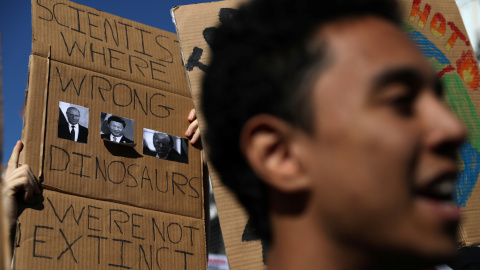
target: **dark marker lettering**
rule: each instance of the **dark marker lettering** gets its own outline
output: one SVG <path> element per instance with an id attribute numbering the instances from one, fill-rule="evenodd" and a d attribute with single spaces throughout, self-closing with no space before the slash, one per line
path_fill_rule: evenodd
<path id="1" fill-rule="evenodd" d="M 91 156 L 85 155 L 80 153 L 72 152 L 72 154 L 77 155 L 81 157 L 81 160 L 80 173 L 74 173 L 70 172 L 70 174 L 80 176 L 81 179 L 83 177 L 90 178 L 90 176 L 83 174 L 84 162 L 84 158 L 92 158 Z"/>
<path id="2" fill-rule="evenodd" d="M 122 71 L 126 71 L 125 70 L 117 67 L 114 67 L 112 63 L 112 59 L 116 60 L 120 60 L 121 59 L 114 56 L 113 55 L 114 52 L 122 55 L 125 55 L 125 53 L 109 48 L 108 47 L 110 57 L 109 60 L 110 68 Z"/>
<path id="3" fill-rule="evenodd" d="M 175 109 L 173 109 L 173 108 L 161 105 L 152 106 L 152 101 L 154 101 L 154 105 L 160 103 L 156 101 L 157 98 L 166 98 L 165 95 L 158 93 L 154 93 L 150 98 L 150 111 L 152 114 L 153 115 L 159 118 L 165 118 L 169 117 L 171 113 L 170 111 Z M 153 109 L 155 108 L 162 108 L 164 113 L 162 114 L 156 110 Z"/>
<path id="4" fill-rule="evenodd" d="M 60 259 L 63 255 L 64 254 L 69 250 L 72 257 L 76 264 L 77 263 L 78 263 L 75 257 L 73 252 L 72 247 L 77 241 L 83 237 L 83 235 L 80 236 L 70 244 L 67 239 L 65 235 L 62 230 L 63 229 L 59 229 L 60 232 L 63 237 L 66 244 L 67 244 L 67 248 L 63 251 L 61 253 L 57 258 L 57 260 L 61 260 Z"/>
<path id="5" fill-rule="evenodd" d="M 135 223 L 134 219 L 136 218 L 134 217 L 143 217 L 143 215 L 136 214 L 132 213 L 131 219 L 132 223 L 132 237 L 135 238 L 143 240 L 145 240 L 145 238 L 140 236 L 135 235 L 135 228 L 140 228 L 140 225 L 136 223 Z"/>
<path id="6" fill-rule="evenodd" d="M 93 35 L 92 34 L 92 25 L 94 28 L 98 28 L 98 25 L 92 24 L 90 15 L 92 15 L 98 17 L 99 17 L 99 15 L 89 12 L 88 11 L 87 15 L 89 31 L 89 35 L 90 37 L 100 41 L 104 41 L 102 39 Z M 105 32 L 106 34 L 106 30 L 105 28 Z"/>
<path id="7" fill-rule="evenodd" d="M 118 223 L 125 223 L 129 221 L 130 219 L 130 217 L 127 212 L 121 210 L 115 209 L 110 209 L 109 213 L 110 217 L 109 232 L 112 233 L 112 220 L 113 216 L 112 213 L 116 213 L 123 214 L 125 218 L 124 220 L 117 219 L 113 219 L 113 221 L 119 230 L 122 235 L 124 233 Z"/>
<path id="8" fill-rule="evenodd" d="M 150 181 L 149 182 L 151 190 L 153 190 L 153 188 L 151 180 L 148 173 L 148 169 L 145 165 L 144 171 L 143 169 L 142 178 L 141 187 L 143 190 L 143 186 L 144 180 Z"/>
<path id="9" fill-rule="evenodd" d="M 113 100 L 114 104 L 121 107 L 125 107 L 131 104 L 133 100 L 132 94 L 132 90 L 128 85 L 121 83 L 119 83 L 115 85 L 113 89 Z M 126 97 L 130 99 L 129 100 L 128 102 L 124 104 L 120 104 L 120 103 L 118 100 L 118 96 L 122 97 Z M 122 91 L 123 88 L 126 91 Z"/>
<path id="10" fill-rule="evenodd" d="M 167 234 L 169 239 L 171 243 L 176 244 L 180 242 L 182 240 L 183 236 L 183 231 L 181 225 L 177 223 L 170 223 L 167 227 Z M 173 232 L 171 236 L 171 231 L 170 229 L 172 225 L 174 225 L 178 228 L 179 232 L 179 234 L 174 233 Z M 178 240 L 172 240 L 172 235 L 179 235 Z M 174 226 L 173 228 L 175 228 Z"/>
<path id="11" fill-rule="evenodd" d="M 94 219 L 99 220 L 99 217 L 92 214 L 90 213 L 94 211 L 91 211 L 91 209 L 94 209 L 101 210 L 102 208 L 97 207 L 90 205 L 88 205 L 87 210 L 88 211 L 87 218 L 87 227 L 89 230 L 96 231 L 101 231 L 101 229 L 98 229 L 92 228 L 90 224 L 91 224 L 90 219 Z"/>
<path id="12" fill-rule="evenodd" d="M 61 224 L 62 223 L 63 223 L 70 209 L 72 210 L 72 215 L 78 226 L 83 214 L 85 207 L 83 207 L 78 217 L 78 219 L 75 215 L 75 209 L 73 206 L 73 204 L 70 204 L 70 205 L 67 209 L 63 215 L 63 216 L 61 219 L 57 212 L 53 204 L 49 198 L 47 196 L 47 201 L 48 201 L 55 215 Z"/>
<path id="13" fill-rule="evenodd" d="M 105 48 L 103 47 L 101 47 L 103 51 L 104 52 L 96 51 L 93 49 L 93 43 L 90 43 L 91 59 L 92 63 L 94 62 L 94 58 L 95 54 L 98 54 L 99 56 L 103 56 L 104 67 L 105 65 L 106 67 L 106 57 Z"/>
<path id="14" fill-rule="evenodd" d="M 110 30 L 110 34 L 111 32 L 112 38 L 113 40 L 117 47 L 118 45 L 119 47 L 119 36 L 118 32 L 117 23 L 115 20 L 113 20 L 114 22 L 116 37 L 115 39 L 115 36 L 114 31 L 112 26 L 108 20 L 108 19 L 105 18 L 104 24 L 105 34 L 105 42 L 109 43 L 108 42 L 107 27 L 107 23 Z M 127 48 L 128 50 L 128 46 L 127 44 Z"/>
<path id="15" fill-rule="evenodd" d="M 137 99 L 140 106 L 145 115 L 148 115 L 148 104 L 147 102 L 148 98 L 148 94 L 149 93 L 145 92 L 145 101 L 144 101 L 146 108 L 144 106 L 141 101 L 139 97 L 136 89 L 134 89 L 134 102 L 133 100 L 134 111 L 136 108 Z"/>
<path id="16" fill-rule="evenodd" d="M 168 186 L 169 179 L 168 181 L 169 172 L 167 170 L 165 173 L 165 181 L 164 181 L 166 186 L 164 191 L 159 189 L 158 178 L 158 173 L 156 168 L 155 170 L 155 177 L 156 187 L 157 191 L 158 191 L 162 193 L 167 193 L 168 191 L 169 184 Z"/>
<path id="17" fill-rule="evenodd" d="M 89 238 L 94 238 L 98 239 L 97 256 L 97 264 L 100 264 L 101 245 L 101 241 L 100 241 L 101 239 L 106 240 L 109 238 L 105 237 L 104 237 L 92 235 L 88 235 Z"/>
<path id="18" fill-rule="evenodd" d="M 142 51 L 134 50 L 134 51 L 150 57 L 152 57 L 152 55 L 146 53 L 145 48 L 144 41 L 144 37 L 143 33 L 151 34 L 151 32 L 141 29 L 137 28 L 136 28 L 134 28 L 140 31 L 141 42 L 142 46 Z"/>
<path id="19" fill-rule="evenodd" d="M 106 172 L 108 176 L 109 181 L 114 184 L 120 184 L 124 181 L 126 173 L 126 171 L 125 164 L 121 161 L 113 161 L 108 165 L 107 172 Z M 120 178 L 119 177 L 120 181 L 116 181 L 112 180 L 112 175 L 115 175 L 115 173 L 111 173 L 110 168 L 113 164 L 120 164 L 122 169 L 123 169 L 123 174 Z"/>
<path id="20" fill-rule="evenodd" d="M 160 256 L 158 255 L 159 251 L 163 250 L 164 249 L 169 250 L 169 248 L 167 247 L 159 247 L 161 248 L 157 249 L 156 254 L 156 263 L 159 270 L 161 270 L 161 268 L 159 264 L 159 261 L 158 260 Z"/>
<path id="21" fill-rule="evenodd" d="M 124 243 L 131 243 L 130 241 L 118 239 L 111 239 L 116 242 L 121 242 L 121 253 L 120 255 L 121 263 L 120 265 L 116 264 L 108 264 L 109 266 L 123 268 L 127 269 L 131 269 L 132 268 L 124 265 L 124 260 L 123 256 L 124 252 Z"/>
<path id="22" fill-rule="evenodd" d="M 176 253 L 179 253 L 184 254 L 184 270 L 187 270 L 188 269 L 187 262 L 187 254 L 188 256 L 192 256 L 195 254 L 191 253 L 185 251 L 175 250 Z"/>
<path id="23" fill-rule="evenodd" d="M 166 66 L 162 64 L 151 61 L 150 62 L 150 67 L 152 79 L 166 83 L 166 84 L 170 84 L 169 82 L 162 80 L 154 75 L 154 70 L 155 71 L 157 71 L 157 73 L 155 73 L 156 75 L 159 71 L 159 73 L 165 74 L 166 72 L 154 67 L 154 65 L 157 65 L 157 67 L 162 68 L 166 68 Z"/>
<path id="24" fill-rule="evenodd" d="M 180 187 L 186 186 L 188 181 L 187 177 L 179 173 L 173 172 L 172 173 L 172 192 L 174 196 L 175 194 L 175 185 L 179 191 L 183 194 L 185 194 L 185 191 Z M 175 180 L 179 178 L 180 177 L 185 180 L 184 183 L 180 183 L 177 181 Z M 175 177 L 176 176 L 178 177 Z"/>
<path id="25" fill-rule="evenodd" d="M 144 78 L 145 76 L 145 75 L 141 68 L 147 69 L 148 67 L 148 62 L 141 58 L 136 56 L 130 55 L 129 56 L 129 63 L 130 73 L 133 74 L 133 70 L 132 65 L 133 62 L 132 59 L 137 59 L 142 61 L 144 65 L 140 65 L 137 63 L 134 64 L 139 72 L 141 73 Z"/>
<path id="26" fill-rule="evenodd" d="M 56 67 L 56 70 L 60 81 L 61 89 L 64 93 L 67 90 L 71 83 L 73 87 L 74 88 L 77 95 L 79 97 L 82 89 L 82 86 L 85 80 L 86 76 L 87 75 L 84 75 L 80 83 L 78 89 L 77 87 L 73 78 L 74 77 L 70 77 L 66 86 L 64 88 L 63 83 L 62 77 L 61 75 L 58 67 Z"/>
<path id="27" fill-rule="evenodd" d="M 80 26 L 81 26 L 80 19 L 80 12 L 84 12 L 86 11 L 82 10 L 76 8 L 72 6 L 68 6 L 71 8 L 77 11 L 76 13 L 77 15 L 77 27 L 79 28 L 71 28 L 71 30 L 84 34 L 86 34 L 85 32 L 81 31 Z"/>
<path id="28" fill-rule="evenodd" d="M 128 184 L 125 186 L 130 187 L 137 187 L 138 185 L 138 183 L 136 179 L 130 172 L 130 168 L 136 166 L 136 167 L 140 167 L 139 165 L 135 164 L 130 164 L 132 165 L 128 166 L 127 171 L 128 175 L 134 180 L 135 184 L 136 185 L 132 185 L 134 186 Z"/>
<path id="29" fill-rule="evenodd" d="M 99 170 L 101 174 L 105 182 L 106 182 L 107 178 L 107 177 L 106 173 L 107 175 L 106 169 L 105 160 L 103 160 L 103 165 L 104 171 L 102 172 L 99 162 L 98 157 L 96 157 L 96 168 L 95 179 L 98 179 L 98 172 Z"/>
<path id="30" fill-rule="evenodd" d="M 98 76 L 93 75 L 91 78 L 92 83 L 92 87 L 91 96 L 93 100 L 93 94 L 95 86 L 98 88 L 98 91 L 103 101 L 105 101 L 105 99 L 102 93 L 102 91 L 111 91 L 112 89 L 112 84 L 105 78 Z M 108 84 L 108 88 L 101 87 L 96 85 L 100 83 L 97 81 L 102 81 Z"/>
<path id="31" fill-rule="evenodd" d="M 125 24 L 121 22 L 117 22 L 120 24 L 125 26 L 125 34 L 126 44 L 126 48 L 129 49 L 129 44 L 128 31 L 128 27 L 132 27 L 131 25 Z"/>
<path id="32" fill-rule="evenodd" d="M 77 47 L 78 51 L 82 54 L 83 58 L 85 58 L 86 44 L 86 42 L 84 42 L 83 51 L 80 49 L 80 45 L 75 41 L 74 40 L 73 46 L 72 44 L 70 51 L 66 40 L 62 32 L 60 32 L 61 35 L 63 39 L 66 49 L 68 55 L 71 56 L 75 47 Z"/>
<path id="33" fill-rule="evenodd" d="M 152 245 L 150 245 L 150 263 L 148 263 L 146 253 L 145 255 L 145 250 L 144 250 L 142 245 L 140 243 L 139 246 L 139 269 L 142 269 L 142 255 L 143 253 L 143 258 L 147 267 L 149 270 L 152 269 L 153 263 L 152 265 L 153 260 L 152 253 Z"/>
<path id="34" fill-rule="evenodd" d="M 37 243 L 46 243 L 46 241 L 42 240 L 38 240 L 37 235 L 38 228 L 39 229 L 43 229 L 54 230 L 54 228 L 45 226 L 41 226 L 35 225 L 34 233 L 33 246 L 33 257 L 44 258 L 48 259 L 52 259 L 53 258 L 45 255 L 39 255 L 37 252 Z"/>
<path id="35" fill-rule="evenodd" d="M 66 170 L 68 166 L 70 161 L 70 157 L 68 153 L 65 149 L 52 145 L 50 145 L 50 165 L 49 170 L 54 171 L 64 171 Z M 64 153 L 64 157 L 62 158 L 57 158 L 54 160 L 61 160 L 66 161 L 63 169 L 61 168 L 54 168 L 52 167 L 53 161 L 53 150 L 56 149 L 57 149 L 63 152 Z"/>
<path id="36" fill-rule="evenodd" d="M 53 5 L 53 15 L 57 24 L 64 27 L 69 28 L 68 26 L 63 24 L 58 21 L 55 10 L 56 10 L 57 5 L 61 5 L 68 6 L 64 3 L 57 3 Z M 63 34 L 62 35 L 63 37 Z"/>
<path id="37" fill-rule="evenodd" d="M 162 233 L 160 230 L 157 225 L 155 218 L 152 218 L 152 222 L 153 236 L 154 241 L 156 241 L 156 234 L 155 232 L 156 230 L 161 237 L 164 243 L 165 241 L 165 224 L 166 223 L 162 222 L 163 228 Z"/>
<path id="38" fill-rule="evenodd" d="M 188 196 L 194 198 L 198 198 L 200 197 L 199 193 L 192 185 L 192 180 L 196 179 L 199 180 L 200 183 L 200 178 L 198 177 L 194 177 L 190 179 L 188 183 L 190 188 L 194 191 L 196 195 L 194 196 L 190 195 Z"/>
<path id="39" fill-rule="evenodd" d="M 199 228 L 188 226 L 184 226 L 185 228 L 189 228 L 190 230 L 190 236 L 191 244 L 192 248 L 194 246 L 193 235 L 193 230 L 199 231 Z"/>
<path id="40" fill-rule="evenodd" d="M 169 63 L 173 63 L 174 57 L 173 59 L 173 54 L 166 48 L 160 44 L 159 39 L 160 38 L 164 38 L 168 39 L 168 37 L 161 35 L 159 35 L 155 37 L 155 40 L 157 44 L 161 49 L 167 53 L 168 53 L 169 57 L 166 59 L 159 59 L 157 60 Z"/>
<path id="41" fill-rule="evenodd" d="M 48 21 L 52 21 L 53 19 L 53 15 L 52 11 L 51 11 L 45 6 L 41 5 L 39 1 L 41 0 L 38 0 L 36 1 L 39 6 L 42 7 L 47 10 L 50 15 L 50 18 L 49 19 L 47 18 L 42 17 L 38 16 L 38 18 L 44 20 Z"/>

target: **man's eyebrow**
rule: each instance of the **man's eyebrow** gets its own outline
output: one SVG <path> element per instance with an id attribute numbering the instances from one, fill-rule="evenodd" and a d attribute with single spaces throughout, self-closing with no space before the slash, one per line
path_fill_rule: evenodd
<path id="1" fill-rule="evenodd" d="M 381 92 L 385 87 L 396 83 L 400 83 L 405 85 L 410 88 L 416 89 L 420 89 L 421 87 L 426 85 L 428 79 L 419 71 L 413 68 L 407 67 L 403 68 L 399 68 L 387 70 L 379 75 L 374 79 L 373 86 L 373 93 Z"/>

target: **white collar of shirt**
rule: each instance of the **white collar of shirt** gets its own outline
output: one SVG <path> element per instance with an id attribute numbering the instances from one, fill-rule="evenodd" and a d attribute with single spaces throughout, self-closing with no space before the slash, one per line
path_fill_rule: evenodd
<path id="1" fill-rule="evenodd" d="M 69 128 L 70 134 L 72 130 L 72 126 L 74 126 L 75 130 L 75 140 L 73 141 L 78 141 L 79 131 L 79 124 L 77 124 L 73 125 L 69 123 Z"/>
<path id="2" fill-rule="evenodd" d="M 116 137 L 112 134 L 110 134 L 110 140 L 116 142 L 120 142 L 123 136 L 123 135 L 119 137 L 117 137 Z M 117 140 L 116 138 L 117 138 L 119 139 Z"/>

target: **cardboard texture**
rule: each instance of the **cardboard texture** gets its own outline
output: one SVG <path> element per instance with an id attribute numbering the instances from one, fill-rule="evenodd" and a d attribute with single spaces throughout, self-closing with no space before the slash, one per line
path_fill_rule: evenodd
<path id="1" fill-rule="evenodd" d="M 177 93 L 189 97 L 189 91 L 180 58 L 176 57 L 180 52 L 177 37 L 174 33 L 167 32 L 81 5 L 67 1 L 56 0 L 54 1 L 32 1 L 33 45 L 32 50 L 33 54 L 52 59 L 63 63 L 70 64 L 130 81 L 138 82 L 151 87 Z"/>
<path id="2" fill-rule="evenodd" d="M 446 91 L 445 100 L 450 107 L 467 126 L 470 132 L 469 141 L 460 148 L 460 172 L 456 195 L 456 203 L 463 207 L 464 218 L 460 230 L 460 240 L 463 245 L 480 244 L 480 231 L 478 227 L 480 220 L 479 204 L 480 200 L 480 188 L 476 184 L 480 168 L 476 161 L 480 150 L 480 141 L 477 130 L 480 125 L 478 116 L 480 105 L 478 90 L 480 86 L 480 79 L 477 60 L 470 43 L 456 4 L 454 0 L 399 0 L 405 30 L 412 38 L 432 64 L 442 79 Z M 188 79 L 201 127 L 203 134 L 207 128 L 203 119 L 200 104 L 201 80 L 210 59 L 208 40 L 208 33 L 224 19 L 241 1 L 231 0 L 218 2 L 174 7 L 172 11 L 179 38 Z M 213 167 L 209 166 L 216 201 L 230 267 L 234 270 L 245 269 L 264 269 L 261 242 L 242 240 L 247 229 L 248 217 L 230 191 L 223 186 Z"/>
<path id="3" fill-rule="evenodd" d="M 102 269 L 111 267 L 133 269 L 206 269 L 206 254 L 203 169 L 200 150 L 190 146 L 184 134 L 189 124 L 187 116 L 193 106 L 176 35 L 67 1 L 56 0 L 52 1 L 32 1 L 33 44 L 29 67 L 29 80 L 25 106 L 24 126 L 22 137 L 25 146 L 20 158 L 20 164 L 29 164 L 44 188 L 42 201 L 26 207 L 20 214 L 15 251 L 15 269 L 64 269 L 72 267 L 83 269 Z"/>
<path id="4" fill-rule="evenodd" d="M 200 125 L 201 132 L 204 133 L 207 128 L 200 108 L 201 80 L 210 59 L 210 52 L 206 32 L 210 31 L 219 24 L 221 18 L 226 18 L 243 0 L 229 0 L 209 3 L 173 7 L 172 13 L 179 38 L 185 67 Z M 244 236 L 244 233 L 249 231 L 247 227 L 248 219 L 246 212 L 227 187 L 223 185 L 214 167 L 209 164 L 209 171 L 218 212 L 230 270 L 239 270 L 265 269 L 261 242 Z M 206 145 L 206 151 L 208 151 L 208 145 Z"/>
<path id="5" fill-rule="evenodd" d="M 24 210 L 19 219 L 19 232 L 16 242 L 16 269 L 111 269 L 174 269 L 178 270 L 191 269 L 206 269 L 205 236 L 203 221 L 199 219 L 180 216 L 142 209 L 125 205 L 78 197 L 47 190 L 44 190 L 43 195 L 35 204 Z"/>
<path id="6" fill-rule="evenodd" d="M 477 226 L 480 222 L 480 187 L 477 183 L 480 167 L 477 162 L 480 149 L 479 131 L 480 125 L 479 111 L 480 105 L 480 77 L 478 63 L 455 1 L 442 0 L 442 1 L 411 0 L 409 1 L 401 1 L 401 6 L 406 32 L 419 47 L 436 70 L 444 85 L 446 102 L 468 129 L 469 133 L 468 141 L 461 146 L 459 153 L 459 173 L 455 198 L 457 204 L 462 207 L 463 218 L 460 230 L 460 241 L 462 245 L 480 244 L 480 231 Z"/>

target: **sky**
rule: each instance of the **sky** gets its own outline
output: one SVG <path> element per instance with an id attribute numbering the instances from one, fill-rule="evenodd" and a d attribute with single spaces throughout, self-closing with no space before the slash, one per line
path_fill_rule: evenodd
<path id="1" fill-rule="evenodd" d="M 0 0 L 0 22 L 1 44 L 1 57 L 3 88 L 3 123 L 4 127 L 2 163 L 6 164 L 17 140 L 21 139 L 21 135 L 23 124 L 22 112 L 28 76 L 28 60 L 31 53 L 32 34 L 31 21 L 31 2 L 27 0 Z M 169 10 L 175 6 L 214 1 L 215 0 L 129 0 L 75 0 L 74 2 L 157 28 L 176 33 Z M 48 0 L 37 0 L 41 3 Z"/>

